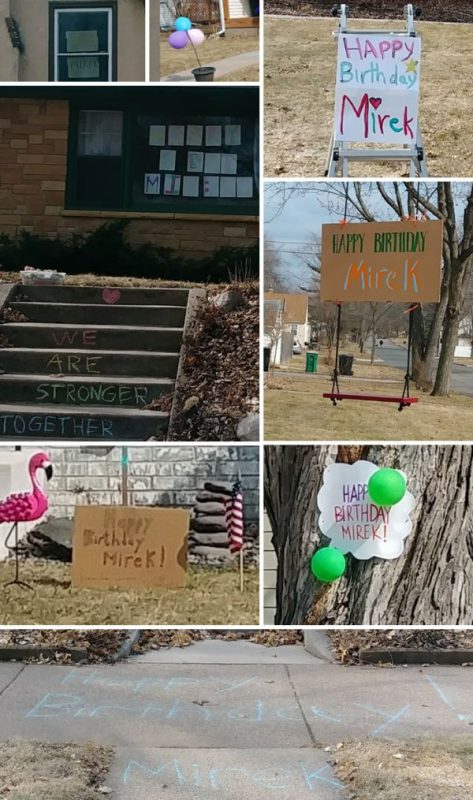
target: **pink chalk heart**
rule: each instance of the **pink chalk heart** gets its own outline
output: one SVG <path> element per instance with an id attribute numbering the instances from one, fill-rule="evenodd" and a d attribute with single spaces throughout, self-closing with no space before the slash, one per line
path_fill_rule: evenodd
<path id="1" fill-rule="evenodd" d="M 382 102 L 382 98 L 370 98 L 370 103 L 376 111 Z"/>
<path id="2" fill-rule="evenodd" d="M 121 291 L 118 289 L 109 288 L 105 288 L 102 293 L 102 297 L 105 303 L 110 304 L 115 304 L 120 300 L 121 296 Z"/>

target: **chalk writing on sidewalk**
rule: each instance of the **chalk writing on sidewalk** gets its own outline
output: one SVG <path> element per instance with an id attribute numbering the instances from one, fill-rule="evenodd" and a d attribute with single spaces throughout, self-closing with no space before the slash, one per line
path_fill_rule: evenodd
<path id="1" fill-rule="evenodd" d="M 318 784 L 324 783 L 341 790 L 342 785 L 333 775 L 329 765 L 323 765 L 312 770 L 300 763 L 286 767 L 266 768 L 255 770 L 239 766 L 213 768 L 208 766 L 202 767 L 198 763 L 186 764 L 181 759 L 173 759 L 156 766 L 145 765 L 135 760 L 129 762 L 123 774 L 123 783 L 128 786 L 139 781 L 145 781 L 150 785 L 155 782 L 161 789 L 163 783 L 207 791 L 223 791 L 225 787 L 237 780 L 242 787 L 248 784 L 266 789 L 279 791 L 295 787 L 300 791 L 315 791 Z"/>

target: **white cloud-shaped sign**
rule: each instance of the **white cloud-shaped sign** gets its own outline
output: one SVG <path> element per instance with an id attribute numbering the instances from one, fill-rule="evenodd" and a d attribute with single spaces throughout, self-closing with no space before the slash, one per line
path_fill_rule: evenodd
<path id="1" fill-rule="evenodd" d="M 319 527 L 323 534 L 331 540 L 331 546 L 335 547 L 345 554 L 350 553 L 360 561 L 375 557 L 388 560 L 397 558 L 403 553 L 404 539 L 412 532 L 412 521 L 409 516 L 415 505 L 415 497 L 408 491 L 399 503 L 390 507 L 380 507 L 373 503 L 368 496 L 367 485 L 370 478 L 380 467 L 368 461 L 358 461 L 353 464 L 335 463 L 327 467 L 324 472 L 323 486 L 318 494 L 317 502 L 320 512 Z"/>

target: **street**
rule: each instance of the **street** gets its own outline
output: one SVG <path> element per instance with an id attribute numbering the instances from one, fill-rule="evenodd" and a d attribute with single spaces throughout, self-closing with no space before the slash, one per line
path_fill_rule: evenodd
<path id="1" fill-rule="evenodd" d="M 376 357 L 380 359 L 388 366 L 399 368 L 405 371 L 406 367 L 407 352 L 405 347 L 399 346 L 389 340 L 385 340 L 383 346 L 376 346 Z M 464 395 L 473 396 L 473 367 L 468 367 L 454 364 L 452 372 L 451 385 L 452 390 Z"/>

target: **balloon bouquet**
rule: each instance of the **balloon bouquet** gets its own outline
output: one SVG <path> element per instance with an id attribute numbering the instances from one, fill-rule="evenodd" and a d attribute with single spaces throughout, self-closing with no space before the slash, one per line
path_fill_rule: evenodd
<path id="1" fill-rule="evenodd" d="M 380 468 L 370 478 L 367 485 L 367 490 L 370 501 L 379 507 L 388 508 L 400 502 L 406 494 L 407 486 L 405 477 L 400 471 L 388 468 Z M 338 548 L 326 546 L 316 551 L 311 560 L 311 569 L 314 576 L 320 583 L 332 583 L 340 578 L 346 570 L 346 560 L 344 555 Z"/>
<path id="2" fill-rule="evenodd" d="M 197 52 L 196 47 L 202 44 L 205 40 L 205 34 L 199 29 L 193 28 L 191 20 L 187 17 L 178 17 L 175 22 L 175 29 L 168 38 L 168 44 L 173 48 L 179 50 L 184 49 L 189 43 L 194 51 L 199 67 L 192 70 L 192 72 L 196 81 L 213 81 L 215 71 L 215 67 L 202 65 Z"/>

